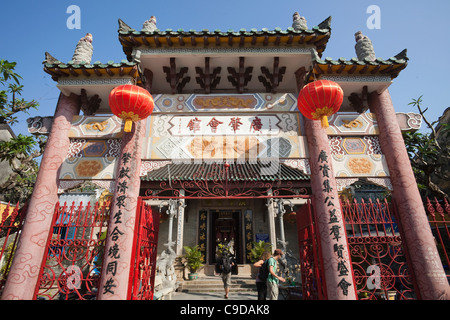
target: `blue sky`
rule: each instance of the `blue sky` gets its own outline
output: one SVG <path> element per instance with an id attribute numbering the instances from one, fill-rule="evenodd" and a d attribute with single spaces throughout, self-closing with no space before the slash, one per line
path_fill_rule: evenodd
<path id="1" fill-rule="evenodd" d="M 26 119 L 31 116 L 49 116 L 53 115 L 59 93 L 55 82 L 42 70 L 45 50 L 63 62 L 70 61 L 77 41 L 88 32 L 93 34 L 94 55 L 92 61 L 119 61 L 125 58 L 117 33 L 119 17 L 134 29 L 140 30 L 144 21 L 153 15 L 157 17 L 157 27 L 161 30 L 169 29 L 200 30 L 258 29 L 267 28 L 272 30 L 278 27 L 285 29 L 291 26 L 293 13 L 297 11 L 306 18 L 310 29 L 332 15 L 332 33 L 323 57 L 344 58 L 349 59 L 356 56 L 354 33 L 360 30 L 372 40 L 377 57 L 387 59 L 406 48 L 410 59 L 408 66 L 389 88 L 397 112 L 417 111 L 407 104 L 413 99 L 423 95 L 424 104 L 429 107 L 427 114 L 430 120 L 436 120 L 450 104 L 448 93 L 450 89 L 450 65 L 446 58 L 450 50 L 448 14 L 450 10 L 450 0 L 411 1 L 385 0 L 342 0 L 300 1 L 236 0 L 218 1 L 210 0 L 134 1 L 83 1 L 79 0 L 57 1 L 40 0 L 36 1 L 10 1 L 2 4 L 0 58 L 18 62 L 16 70 L 23 78 L 24 92 L 23 97 L 28 100 L 35 99 L 40 103 L 39 110 L 23 116 L 20 123 L 13 126 L 15 133 L 26 133 Z M 81 29 L 67 29 L 66 22 L 70 15 L 66 12 L 69 5 L 78 5 L 81 11 Z M 366 9 L 371 5 L 376 5 L 380 8 L 381 18 L 380 29 L 368 29 L 367 22 L 371 15 Z"/>

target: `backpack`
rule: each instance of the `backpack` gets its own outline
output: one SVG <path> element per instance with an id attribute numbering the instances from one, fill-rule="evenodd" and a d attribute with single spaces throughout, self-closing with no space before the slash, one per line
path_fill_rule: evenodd
<path id="1" fill-rule="evenodd" d="M 266 282 L 269 274 L 269 267 L 268 263 L 269 259 L 268 259 L 264 261 L 264 262 L 260 268 L 258 277 L 262 282 Z"/>
<path id="2" fill-rule="evenodd" d="M 231 261 L 229 256 L 227 255 L 222 258 L 222 272 L 227 274 L 231 272 Z"/>

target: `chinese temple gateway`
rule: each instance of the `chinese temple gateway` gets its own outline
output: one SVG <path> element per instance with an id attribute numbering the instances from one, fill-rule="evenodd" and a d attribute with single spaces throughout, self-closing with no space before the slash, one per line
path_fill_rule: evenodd
<path id="1" fill-rule="evenodd" d="M 31 129 L 48 135 L 47 145 L 18 245 L 2 295 L 2 299 L 155 299 L 176 288 L 188 272 L 183 264 L 184 246 L 198 246 L 204 258 L 200 276 L 213 276 L 218 245 L 228 245 L 234 253 L 237 263 L 233 274 L 250 277 L 253 243 L 262 240 L 285 252 L 281 265 L 282 272 L 298 286 L 303 299 L 350 300 L 393 296 L 397 299 L 450 299 L 450 289 L 409 161 L 401 132 L 420 129 L 421 115 L 395 112 L 388 89 L 407 64 L 406 50 L 388 59 L 377 58 L 370 40 L 360 32 L 355 33 L 357 58 L 335 60 L 323 57 L 331 32 L 331 17 L 309 29 L 304 18 L 295 13 L 291 27 L 285 29 L 224 31 L 158 30 L 154 16 L 138 31 L 119 19 L 118 37 L 127 58 L 119 62 L 92 62 L 93 39 L 91 34 L 80 40 L 71 61 L 64 63 L 47 53 L 43 70 L 51 75 L 61 92 L 53 118 L 37 118 Z M 299 110 L 297 99 L 303 87 L 317 80 L 330 80 L 343 89 L 343 101 L 338 113 L 328 114 L 328 126 L 317 120 L 308 119 Z M 130 132 L 124 130 L 126 111 L 114 116 L 109 99 L 111 90 L 123 85 L 143 87 L 152 95 L 153 114 L 143 119 L 134 116 Z M 81 190 L 88 185 L 97 190 L 99 196 L 89 203 L 82 199 Z M 38 123 L 52 120 L 47 132 Z M 393 197 L 390 203 L 383 199 L 388 193 Z"/>

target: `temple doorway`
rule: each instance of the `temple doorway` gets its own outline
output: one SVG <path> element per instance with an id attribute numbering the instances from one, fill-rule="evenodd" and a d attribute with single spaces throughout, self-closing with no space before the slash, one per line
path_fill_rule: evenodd
<path id="1" fill-rule="evenodd" d="M 243 264 L 242 253 L 242 247 L 241 216 L 241 210 L 231 209 L 215 209 L 210 211 L 211 220 L 210 231 L 210 241 L 209 264 L 216 264 L 216 253 L 219 245 L 224 245 L 229 246 L 236 260 L 236 264 L 233 268 L 233 274 L 237 274 L 237 264 Z"/>

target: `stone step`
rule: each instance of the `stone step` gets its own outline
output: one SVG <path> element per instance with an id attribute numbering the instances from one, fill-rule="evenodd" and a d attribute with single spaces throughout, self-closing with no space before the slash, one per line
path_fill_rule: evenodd
<path id="1" fill-rule="evenodd" d="M 182 292 L 203 292 L 224 291 L 223 283 L 220 277 L 214 277 L 209 276 L 205 277 L 202 277 L 195 280 L 186 280 L 180 282 L 177 291 Z M 232 276 L 230 290 L 230 292 L 243 291 L 256 291 L 255 279 L 251 279 L 250 277 L 244 277 Z"/>

